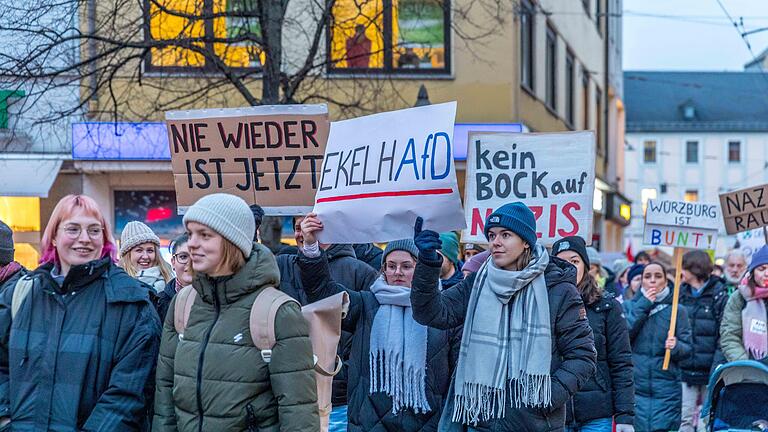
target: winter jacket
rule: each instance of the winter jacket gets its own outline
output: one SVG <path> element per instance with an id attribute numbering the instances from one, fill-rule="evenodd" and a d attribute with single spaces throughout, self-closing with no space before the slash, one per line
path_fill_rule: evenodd
<path id="1" fill-rule="evenodd" d="M 160 267 L 156 266 L 144 270 L 140 270 L 137 274 L 135 278 L 145 283 L 154 289 L 155 293 L 159 293 L 163 291 L 166 286 L 166 282 L 163 277 L 160 271 Z"/>
<path id="2" fill-rule="evenodd" d="M 677 341 L 675 348 L 671 352 L 671 359 L 668 370 L 662 370 L 665 351 L 665 343 L 670 325 L 672 294 L 667 295 L 662 301 L 654 303 L 648 299 L 639 291 L 636 296 L 623 303 L 629 328 L 630 340 L 633 350 L 635 397 L 636 402 L 634 427 L 637 432 L 666 431 L 680 428 L 681 416 L 682 393 L 679 363 L 691 355 L 691 330 L 685 307 L 678 306 L 677 322 L 675 334 Z"/>
<path id="3" fill-rule="evenodd" d="M 149 298 L 148 288 L 127 274 L 108 257 L 72 267 L 60 286 L 51 276 L 52 264 L 44 264 L 32 273 L 33 286 L 13 319 L 11 315 L 12 299 L 16 286 L 8 287 L 0 297 L 0 416 L 11 416 L 13 431 L 80 431 L 132 431 L 145 429 L 148 425 L 145 389 L 150 373 L 156 362 L 160 333 L 160 323 Z"/>
<path id="4" fill-rule="evenodd" d="M 521 407 L 516 409 L 507 404 L 504 418 L 479 423 L 475 429 L 479 431 L 519 431 L 523 432 L 560 431 L 564 429 L 566 403 L 589 379 L 595 371 L 596 354 L 592 333 L 581 298 L 575 287 L 576 271 L 571 264 L 555 257 L 550 257 L 550 262 L 544 273 L 548 290 L 552 336 L 552 357 L 550 366 L 552 382 L 552 406 L 545 409 Z M 420 257 L 415 271 L 411 297 L 415 318 L 419 323 L 440 329 L 447 329 L 463 324 L 476 274 L 472 274 L 452 288 L 439 292 L 437 287 L 442 257 L 435 261 L 430 261 Z"/>
<path id="5" fill-rule="evenodd" d="M 680 363 L 682 381 L 691 385 L 707 385 L 714 360 L 719 347 L 719 329 L 723 311 L 727 298 L 726 289 L 722 280 L 717 277 L 711 277 L 697 294 L 689 284 L 683 284 L 680 289 L 679 304 L 685 307 L 691 328 L 692 336 L 692 353 L 690 357 Z"/>
<path id="6" fill-rule="evenodd" d="M 461 336 L 461 328 L 442 330 L 429 328 L 427 338 L 426 371 L 425 385 L 427 398 L 431 411 L 425 414 L 417 414 L 409 409 L 399 412 L 396 416 L 392 411 L 392 398 L 381 392 L 371 394 L 370 341 L 373 322 L 380 305 L 372 292 L 347 290 L 350 297 L 350 309 L 341 326 L 347 331 L 353 334 L 351 351 L 348 363 L 349 368 L 348 381 L 348 432 L 375 431 L 405 432 L 428 431 L 436 431 L 444 403 L 444 395 L 447 394 L 452 372 L 455 366 L 459 351 Z M 303 284 L 311 301 L 317 301 L 341 291 L 343 286 L 334 282 L 329 273 L 326 255 L 324 252 L 320 257 L 312 258 L 300 255 L 299 260 Z"/>
<path id="7" fill-rule="evenodd" d="M 634 392 L 632 354 L 626 321 L 621 304 L 608 292 L 602 297 L 587 306 L 587 317 L 593 332 L 597 354 L 597 363 L 596 372 L 574 396 L 567 406 L 567 424 L 578 427 L 591 420 L 614 417 L 617 424 L 633 424 L 634 410 Z"/>
<path id="8" fill-rule="evenodd" d="M 164 288 L 161 292 L 157 294 L 156 301 L 156 308 L 158 312 L 161 322 L 164 322 L 170 303 L 177 293 L 176 288 L 176 277 L 167 283 Z"/>
<path id="9" fill-rule="evenodd" d="M 739 360 L 747 360 L 751 358 L 744 346 L 743 340 L 742 311 L 746 306 L 747 302 L 737 288 L 730 296 L 724 309 L 720 330 L 720 346 L 725 357 L 728 362 Z M 763 300 L 766 304 L 768 308 L 768 300 Z"/>
<path id="10" fill-rule="evenodd" d="M 277 344 L 273 347 L 270 364 L 264 361 L 260 351 L 253 344 L 249 329 L 249 318 L 254 300 L 265 287 L 279 285 L 279 273 L 274 256 L 266 247 L 255 243 L 253 251 L 242 269 L 233 275 L 213 278 L 198 273 L 193 282 L 197 297 L 191 309 L 189 321 L 182 336 L 174 328 L 174 305 L 178 296 L 171 301 L 164 325 L 157 374 L 157 386 L 153 432 L 176 431 L 182 432 L 203 431 L 278 431 L 315 431 L 319 429 L 312 349 L 307 326 L 296 303 L 287 303 L 278 309 L 275 320 L 275 336 Z"/>
<path id="11" fill-rule="evenodd" d="M 325 251 L 328 258 L 330 273 L 333 280 L 348 289 L 354 291 L 367 290 L 377 278 L 378 272 L 356 258 L 352 245 L 333 244 Z M 280 290 L 289 295 L 304 305 L 310 303 L 306 293 L 302 286 L 297 260 L 299 253 L 291 255 L 278 255 L 277 261 L 280 272 Z M 340 340 L 338 352 L 344 363 L 342 370 L 334 377 L 332 402 L 334 406 L 346 405 L 348 367 L 346 365 L 351 347 L 351 333 L 344 331 Z"/>
<path id="12" fill-rule="evenodd" d="M 371 243 L 365 243 L 361 244 L 354 244 L 353 247 L 357 259 L 371 266 L 375 271 L 379 272 L 382 268 L 382 263 L 383 251 L 375 245 Z"/>

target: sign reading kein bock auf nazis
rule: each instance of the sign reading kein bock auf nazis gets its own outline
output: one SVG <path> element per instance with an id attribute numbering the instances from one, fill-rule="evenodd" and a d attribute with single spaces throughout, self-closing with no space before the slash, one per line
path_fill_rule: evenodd
<path id="1" fill-rule="evenodd" d="M 284 105 L 251 107 L 228 109 L 211 109 L 167 112 L 166 118 L 178 206 L 182 209 L 193 204 L 196 200 L 211 193 L 222 192 L 237 195 L 250 204 L 259 203 L 267 214 L 276 215 L 304 214 L 312 208 L 320 177 L 320 170 L 330 127 L 326 105 Z"/>

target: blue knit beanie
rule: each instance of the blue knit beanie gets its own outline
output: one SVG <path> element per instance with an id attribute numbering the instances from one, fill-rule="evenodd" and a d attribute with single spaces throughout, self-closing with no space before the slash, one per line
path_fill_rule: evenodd
<path id="1" fill-rule="evenodd" d="M 536 222 L 534 214 L 526 205 L 521 202 L 515 202 L 504 205 L 496 210 L 487 218 L 485 226 L 484 233 L 487 239 L 491 228 L 496 227 L 503 227 L 513 232 L 519 236 L 532 247 L 536 244 L 537 240 L 536 227 Z"/>
<path id="2" fill-rule="evenodd" d="M 759 266 L 768 264 L 768 245 L 761 247 L 757 252 L 752 255 L 752 258 L 750 264 L 748 268 L 748 274 L 752 274 L 750 273 Z"/>

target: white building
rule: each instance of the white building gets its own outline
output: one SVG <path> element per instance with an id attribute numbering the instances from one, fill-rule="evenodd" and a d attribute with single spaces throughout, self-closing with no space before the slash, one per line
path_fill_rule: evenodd
<path id="1" fill-rule="evenodd" d="M 768 91 L 768 76 L 755 72 L 625 72 L 624 87 L 626 104 L 625 193 L 633 201 L 631 226 L 625 231 L 631 241 L 634 252 L 642 248 L 642 238 L 644 207 L 647 200 L 651 198 L 719 203 L 719 193 L 754 185 L 768 183 L 768 101 L 764 96 Z M 726 237 L 723 226 L 718 244 L 717 255 L 723 255 L 736 239 Z"/>

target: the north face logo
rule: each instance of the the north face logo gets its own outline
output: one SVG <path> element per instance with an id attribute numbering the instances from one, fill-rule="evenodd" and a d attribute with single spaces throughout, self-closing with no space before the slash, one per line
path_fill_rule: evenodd
<path id="1" fill-rule="evenodd" d="M 500 223 L 500 217 L 498 216 L 491 216 L 493 217 L 489 218 L 489 223 Z"/>
<path id="2" fill-rule="evenodd" d="M 570 245 L 568 241 L 564 241 L 560 243 L 557 253 L 570 249 Z"/>

